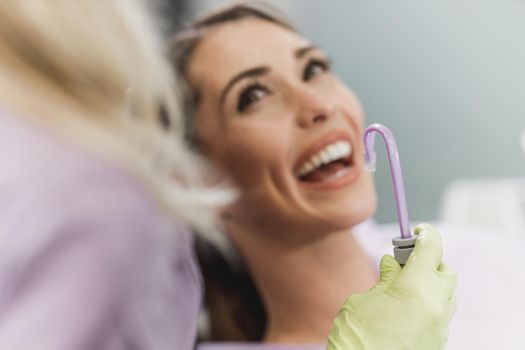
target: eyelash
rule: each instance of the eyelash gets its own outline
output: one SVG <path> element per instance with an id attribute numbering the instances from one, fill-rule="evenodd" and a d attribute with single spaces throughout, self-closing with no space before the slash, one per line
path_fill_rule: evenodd
<path id="1" fill-rule="evenodd" d="M 251 95 L 252 92 L 257 91 L 262 91 L 266 94 L 272 93 L 266 86 L 261 83 L 256 81 L 252 81 L 243 88 L 242 88 L 238 98 L 237 109 L 238 112 L 243 112 L 253 104 L 260 100 L 262 98 L 261 96 Z"/>
<path id="2" fill-rule="evenodd" d="M 238 97 L 237 107 L 237 111 L 241 113 L 245 111 L 253 104 L 265 96 L 255 95 L 251 95 L 255 91 L 261 91 L 265 94 L 269 94 L 271 93 L 270 89 L 263 84 L 257 81 L 252 81 L 243 88 L 241 90 Z M 303 81 L 308 81 L 318 74 L 310 75 L 312 73 L 308 70 L 315 66 L 321 67 L 322 73 L 330 71 L 330 64 L 327 59 L 313 58 L 308 61 L 303 72 Z"/>
<path id="3" fill-rule="evenodd" d="M 316 65 L 322 68 L 322 73 L 330 71 L 330 63 L 327 59 L 313 58 L 308 61 L 308 62 L 303 72 L 303 81 L 308 81 L 313 77 L 309 75 L 309 68 L 314 67 L 312 66 Z"/>

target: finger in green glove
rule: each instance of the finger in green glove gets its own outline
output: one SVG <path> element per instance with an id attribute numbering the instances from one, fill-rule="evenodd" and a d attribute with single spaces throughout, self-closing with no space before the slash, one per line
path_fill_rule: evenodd
<path id="1" fill-rule="evenodd" d="M 448 325 L 456 308 L 456 302 L 453 294 L 456 284 L 456 275 L 452 269 L 442 262 L 442 244 L 440 234 L 431 225 L 421 224 L 416 229 L 417 239 L 414 249 L 403 269 L 391 255 L 384 255 L 380 264 L 380 281 L 367 292 L 354 295 L 348 298 L 336 319 L 328 340 L 327 350 L 411 350 L 444 350 L 448 333 Z"/>

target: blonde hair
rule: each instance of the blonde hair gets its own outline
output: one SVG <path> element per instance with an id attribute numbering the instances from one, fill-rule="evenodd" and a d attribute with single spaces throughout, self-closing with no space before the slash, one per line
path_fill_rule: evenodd
<path id="1" fill-rule="evenodd" d="M 20 115 L 50 127 L 102 156 L 121 164 L 139 176 L 153 191 L 161 203 L 178 217 L 201 231 L 212 232 L 215 227 L 213 208 L 232 199 L 229 190 L 207 189 L 202 178 L 203 164 L 186 147 L 182 138 L 184 131 L 173 73 L 165 57 L 160 33 L 144 1 L 134 0 L 24 0 L 16 1 L 0 0 L 0 104 Z"/>

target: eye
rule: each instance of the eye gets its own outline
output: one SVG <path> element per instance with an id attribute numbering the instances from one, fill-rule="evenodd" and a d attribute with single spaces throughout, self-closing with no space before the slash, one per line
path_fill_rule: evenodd
<path id="1" fill-rule="evenodd" d="M 303 79 L 304 81 L 308 81 L 314 77 L 320 74 L 322 74 L 330 70 L 330 66 L 328 61 L 327 60 L 319 59 L 310 59 L 307 64 L 304 70 L 303 75 Z"/>
<path id="2" fill-rule="evenodd" d="M 269 89 L 263 85 L 257 82 L 253 82 L 241 90 L 238 98 L 237 109 L 238 112 L 243 112 L 247 109 L 252 105 L 263 98 L 270 93 Z"/>

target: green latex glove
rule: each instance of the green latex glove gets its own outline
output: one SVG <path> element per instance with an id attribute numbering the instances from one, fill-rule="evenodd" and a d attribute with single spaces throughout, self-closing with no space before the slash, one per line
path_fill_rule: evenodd
<path id="1" fill-rule="evenodd" d="M 414 250 L 403 269 L 391 255 L 384 255 L 380 264 L 380 281 L 367 292 L 354 295 L 348 298 L 336 319 L 328 340 L 327 350 L 408 350 L 412 349 L 423 350 L 433 350 L 444 349 L 448 333 L 448 326 L 457 305 L 453 294 L 456 283 L 456 274 L 442 262 L 442 244 L 440 235 L 431 225 L 421 224 L 416 229 L 417 238 Z"/>

